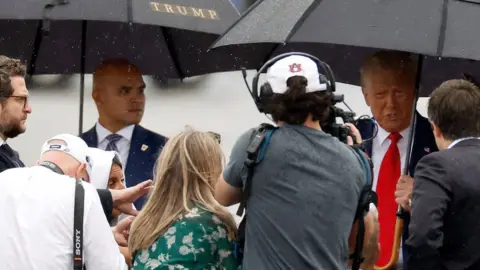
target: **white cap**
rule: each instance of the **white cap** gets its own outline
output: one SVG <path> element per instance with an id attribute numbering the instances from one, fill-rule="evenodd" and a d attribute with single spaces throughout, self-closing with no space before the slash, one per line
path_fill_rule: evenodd
<path id="1" fill-rule="evenodd" d="M 88 157 L 88 145 L 79 137 L 74 135 L 68 134 L 59 134 L 47 140 L 42 146 L 41 155 L 49 151 L 60 151 L 68 154 L 77 160 L 81 163 L 85 163 L 87 168 L 87 173 L 88 171 L 90 175 L 91 168 L 91 164 Z M 53 141 L 63 141 L 64 144 L 49 143 Z"/>
<path id="2" fill-rule="evenodd" d="M 308 83 L 305 91 L 308 93 L 319 91 L 325 91 L 327 88 L 327 84 L 320 82 L 320 72 L 319 74 L 317 63 L 309 57 L 298 55 L 293 55 L 281 59 L 274 63 L 268 70 L 266 79 L 272 89 L 273 93 L 280 94 L 284 94 L 287 90 L 287 81 L 290 77 L 297 76 L 303 76 L 307 79 Z"/>
<path id="3" fill-rule="evenodd" d="M 90 183 L 99 189 L 104 189 L 108 188 L 109 177 L 114 157 L 116 156 L 120 161 L 121 159 L 120 154 L 115 151 L 105 151 L 101 149 L 89 147 L 88 150 L 88 155 L 92 168 L 90 175 Z"/>

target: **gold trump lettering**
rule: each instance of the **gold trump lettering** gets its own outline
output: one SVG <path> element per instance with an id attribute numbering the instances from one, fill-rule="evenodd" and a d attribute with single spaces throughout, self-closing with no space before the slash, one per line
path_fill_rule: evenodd
<path id="1" fill-rule="evenodd" d="M 190 6 L 182 6 L 178 5 L 161 3 L 157 2 L 150 2 L 151 8 L 154 12 L 159 12 L 172 14 L 184 16 L 195 17 L 210 20 L 219 20 L 219 18 L 216 10 L 197 8 Z"/>

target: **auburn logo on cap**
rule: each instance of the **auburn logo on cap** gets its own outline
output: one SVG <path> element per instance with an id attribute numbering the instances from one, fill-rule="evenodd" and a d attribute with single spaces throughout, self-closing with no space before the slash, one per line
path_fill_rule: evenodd
<path id="1" fill-rule="evenodd" d="M 302 70 L 301 64 L 294 63 L 290 65 L 289 64 L 289 69 L 291 73 L 295 73 L 303 71 Z"/>

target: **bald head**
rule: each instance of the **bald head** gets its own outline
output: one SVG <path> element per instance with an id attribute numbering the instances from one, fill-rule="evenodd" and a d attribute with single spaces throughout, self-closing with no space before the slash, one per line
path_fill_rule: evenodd
<path id="1" fill-rule="evenodd" d="M 47 161 L 51 162 L 55 164 L 67 175 L 78 179 L 82 178 L 86 180 L 90 179 L 86 170 L 86 164 L 83 164 L 71 155 L 62 151 L 58 151 L 52 150 L 50 151 L 46 151 L 41 154 L 39 162 L 43 161 Z M 62 140 L 53 139 L 46 142 L 51 145 L 62 145 L 66 146 L 66 142 Z"/>
<path id="2" fill-rule="evenodd" d="M 137 66 L 134 65 L 125 59 L 107 59 L 99 64 L 96 68 L 93 74 L 93 91 L 102 89 L 101 85 L 111 83 L 112 80 L 116 80 L 119 77 L 124 76 L 135 77 L 141 75 L 141 73 Z"/>
<path id="3" fill-rule="evenodd" d="M 144 91 L 145 85 L 142 75 L 138 67 L 124 59 L 110 59 L 102 62 L 96 69 L 93 75 L 93 87 L 92 96 L 97 106 L 99 114 L 99 122 L 106 128 L 112 132 L 116 132 L 127 125 L 138 124 L 143 116 L 145 101 Z"/>

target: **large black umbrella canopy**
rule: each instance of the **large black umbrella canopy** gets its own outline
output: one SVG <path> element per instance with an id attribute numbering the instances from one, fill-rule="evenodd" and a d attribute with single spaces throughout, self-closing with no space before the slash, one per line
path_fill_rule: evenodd
<path id="1" fill-rule="evenodd" d="M 127 0 L 56 0 L 28 1 L 24 0 L 15 2 L 4 1 L 0 2 L 0 19 L 33 20 L 49 19 L 54 20 L 74 20 L 105 21 L 128 22 L 176 28 L 207 33 L 220 34 L 239 17 L 240 13 L 230 0 L 219 0 L 215 1 L 209 0 L 169 0 L 165 1 Z"/>
<path id="2" fill-rule="evenodd" d="M 206 52 L 207 47 L 240 16 L 239 10 L 228 0 L 211 1 L 207 0 L 173 0 L 158 2 L 154 1 L 108 0 L 103 1 L 89 0 L 64 0 L 30 1 L 22 0 L 8 5 L 5 1 L 0 3 L 0 53 L 13 57 L 24 59 L 31 65 L 30 73 L 40 74 L 75 73 L 92 72 L 97 64 L 105 58 L 124 57 L 136 63 L 146 75 L 156 75 L 161 78 L 181 78 L 230 69 L 243 58 L 233 57 L 229 52 Z"/>
<path id="3" fill-rule="evenodd" d="M 170 78 L 182 78 L 222 71 L 237 70 L 244 66 L 251 68 L 255 68 L 254 64 L 261 62 L 263 55 L 268 53 L 268 50 L 246 47 L 242 50 L 237 50 L 232 54 L 232 48 L 220 48 L 214 51 L 207 52 L 208 47 L 214 42 L 218 35 L 171 28 L 159 27 L 150 25 L 95 21 L 89 21 L 85 24 L 80 21 L 52 21 L 48 37 L 38 32 L 39 22 L 31 20 L 27 21 L 18 20 L 12 21 L 0 20 L 0 54 L 21 59 L 34 66 L 28 71 L 33 74 L 55 74 L 92 73 L 97 65 L 104 59 L 121 57 L 128 59 L 139 67 L 144 75 L 153 75 L 162 80 L 166 80 Z M 41 41 L 37 49 L 36 41 L 40 34 Z M 82 43 L 84 47 L 85 58 L 82 58 Z M 86 60 L 82 71 L 82 59 Z"/>
<path id="4" fill-rule="evenodd" d="M 464 0 L 391 0 L 387 1 L 377 0 L 258 0 L 238 21 L 231 26 L 213 46 L 217 47 L 235 44 L 266 43 L 291 43 L 308 42 L 336 44 L 405 51 L 434 56 L 453 57 L 480 60 L 480 39 L 478 39 L 478 14 L 480 14 L 480 1 Z"/>

